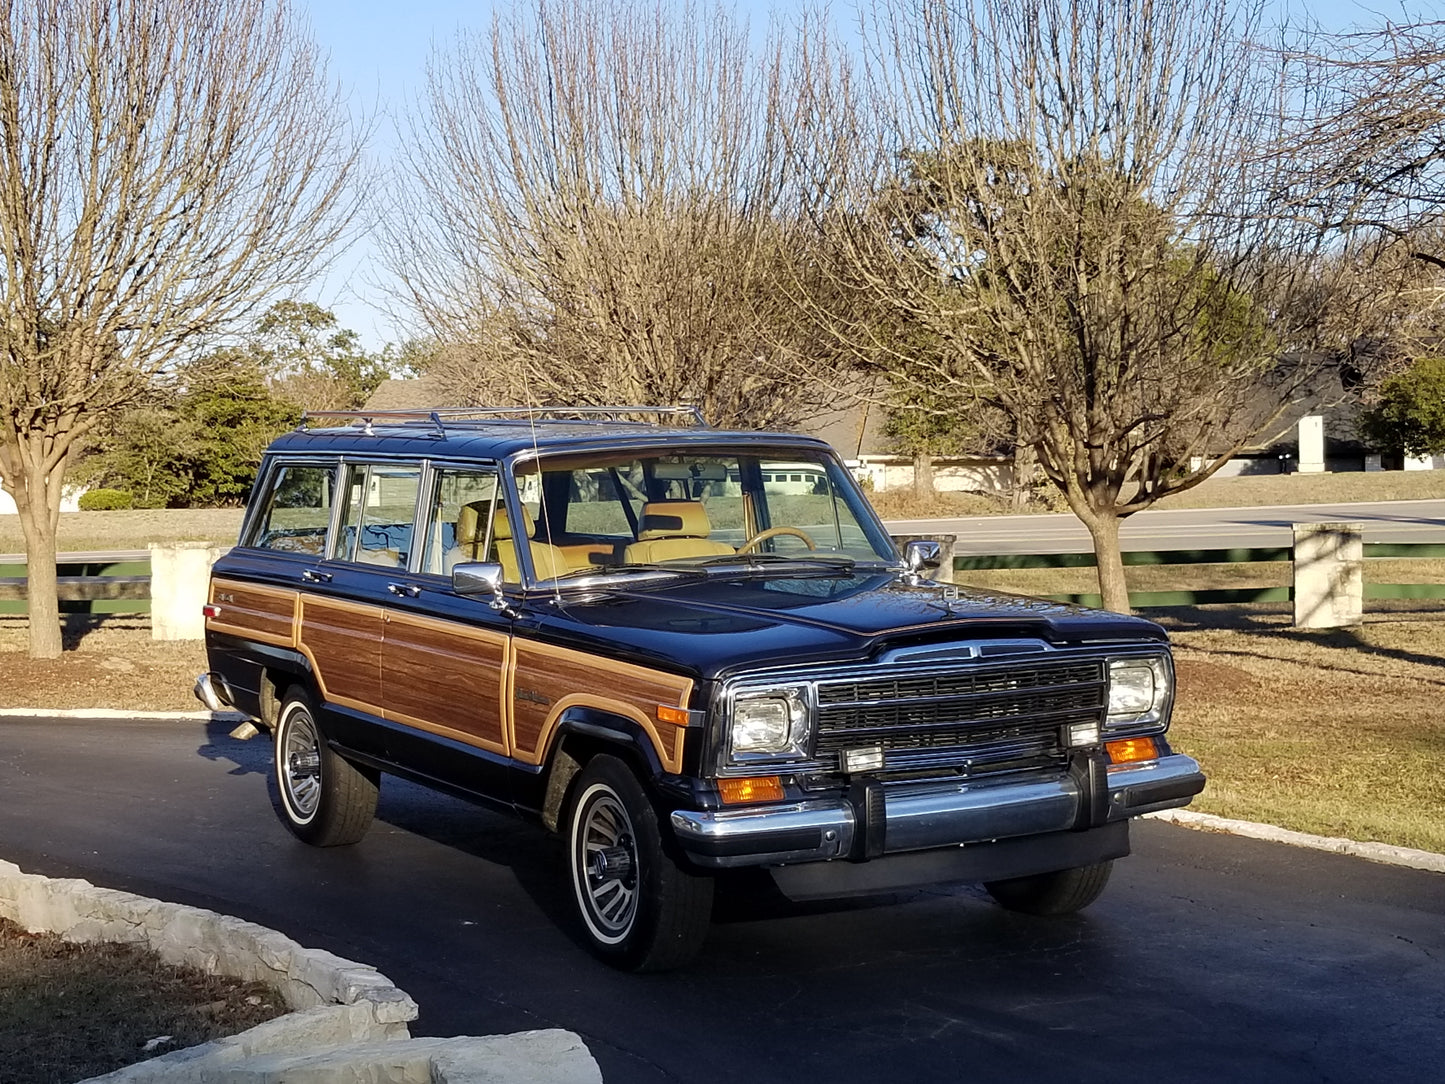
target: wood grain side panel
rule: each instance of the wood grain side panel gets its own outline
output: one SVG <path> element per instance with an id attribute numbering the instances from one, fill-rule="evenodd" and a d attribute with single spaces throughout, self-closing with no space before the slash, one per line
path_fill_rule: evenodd
<path id="1" fill-rule="evenodd" d="M 515 758 L 530 763 L 539 763 L 562 713 L 571 707 L 591 707 L 634 720 L 649 736 L 664 767 L 671 772 L 680 770 L 684 727 L 658 721 L 655 709 L 660 705 L 686 707 L 693 685 L 691 679 L 572 650 L 519 640 L 514 645 L 512 704 L 512 747 Z"/>
<path id="2" fill-rule="evenodd" d="M 208 601 L 220 608 L 219 616 L 205 620 L 208 630 L 258 641 L 276 646 L 294 647 L 298 591 L 255 585 L 233 580 L 216 579 L 211 582 Z"/>
<path id="3" fill-rule="evenodd" d="M 300 601 L 298 647 L 310 659 L 324 698 L 339 704 L 379 715 L 381 711 L 381 656 L 384 612 L 381 608 L 302 594 Z"/>
<path id="4" fill-rule="evenodd" d="M 455 622 L 442 621 L 391 610 L 387 615 L 381 665 L 384 715 L 389 719 L 459 740 L 502 754 L 510 753 L 504 709 L 508 702 L 504 695 L 510 640 L 508 635 Z"/>

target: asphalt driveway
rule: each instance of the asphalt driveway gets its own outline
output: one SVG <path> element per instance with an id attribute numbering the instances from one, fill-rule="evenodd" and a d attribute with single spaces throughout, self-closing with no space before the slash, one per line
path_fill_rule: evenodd
<path id="1" fill-rule="evenodd" d="M 1439 1079 L 1445 1060 L 1445 876 L 1149 822 L 1136 826 L 1133 856 L 1119 863 L 1105 898 L 1080 917 L 1047 921 L 1004 913 L 970 888 L 914 892 L 877 905 L 806 909 L 760 902 L 739 889 L 725 894 L 702 959 L 688 971 L 649 978 L 620 975 L 593 961 L 572 937 L 557 845 L 538 830 L 388 778 L 379 822 L 357 847 L 318 852 L 292 840 L 270 809 L 269 739 L 236 742 L 216 723 L 0 720 L 0 854 L 30 872 L 67 876 L 235 914 L 380 968 L 422 1005 L 416 1034 L 477 1034 L 556 1026 L 582 1033 L 609 1081 L 1212 1081 L 1419 1081 Z"/>

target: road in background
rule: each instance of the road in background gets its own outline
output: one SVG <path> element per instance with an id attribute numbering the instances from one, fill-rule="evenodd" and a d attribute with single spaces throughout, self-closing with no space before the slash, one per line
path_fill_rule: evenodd
<path id="1" fill-rule="evenodd" d="M 1413 543 L 1418 542 L 1445 543 L 1445 499 L 1345 504 L 1326 504 L 1216 509 L 1149 510 L 1127 518 L 1120 529 L 1123 550 L 1207 549 L 1211 548 L 1292 546 L 1292 523 L 1363 522 L 1365 542 Z M 1051 553 L 1092 551 L 1092 544 L 1086 528 L 1072 513 L 1001 516 L 977 516 L 948 519 L 887 521 L 891 531 L 900 534 L 956 534 L 958 554 Z"/>
<path id="2" fill-rule="evenodd" d="M 1156 1079 L 1179 1083 L 1436 1080 L 1445 1061 L 1445 876 L 1144 821 L 1102 900 L 1080 916 L 1048 921 L 1003 912 L 973 888 L 938 888 L 898 895 L 885 905 L 798 908 L 726 893 L 702 958 L 689 970 L 658 976 L 622 975 L 594 961 L 575 939 L 558 843 L 537 829 L 387 778 L 378 822 L 358 846 L 318 851 L 292 839 L 270 808 L 269 739 L 237 742 L 221 724 L 0 720 L 0 855 L 32 872 L 64 876 L 238 915 L 382 970 L 421 1004 L 418 1035 L 486 1034 L 552 1026 L 579 1031 L 612 1084 L 743 1081 L 1088 1082 Z"/>

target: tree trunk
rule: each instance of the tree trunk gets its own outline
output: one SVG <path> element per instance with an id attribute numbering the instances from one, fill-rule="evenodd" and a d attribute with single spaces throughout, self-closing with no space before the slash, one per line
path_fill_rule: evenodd
<path id="1" fill-rule="evenodd" d="M 1012 477 L 1012 504 L 1015 511 L 1024 511 L 1030 502 L 1031 489 L 1037 461 L 1034 448 L 1029 444 L 1019 444 L 1014 451 Z"/>
<path id="2" fill-rule="evenodd" d="M 936 496 L 933 468 L 933 458 L 931 454 L 924 452 L 916 452 L 913 457 L 914 483 L 914 492 L 916 497 L 921 500 L 930 501 Z"/>
<path id="3" fill-rule="evenodd" d="M 1119 539 L 1120 518 L 1110 509 L 1095 510 L 1085 522 L 1093 541 L 1096 560 L 1098 581 L 1104 609 L 1126 614 L 1131 613 Z"/>
<path id="4" fill-rule="evenodd" d="M 60 491 L 58 478 L 53 480 L 36 469 L 30 458 L 15 445 L 10 445 L 3 456 L 6 474 L 6 489 L 14 498 L 26 546 L 27 592 L 27 615 L 29 638 L 29 656 L 34 659 L 56 659 L 63 653 L 57 591 L 56 544 Z"/>

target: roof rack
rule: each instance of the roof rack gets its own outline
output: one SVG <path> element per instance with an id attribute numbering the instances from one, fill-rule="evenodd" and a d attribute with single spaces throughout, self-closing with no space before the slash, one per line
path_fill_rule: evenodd
<path id="1" fill-rule="evenodd" d="M 373 423 L 431 422 L 438 436 L 446 435 L 446 423 L 450 421 L 485 420 L 546 420 L 591 421 L 626 420 L 626 415 L 641 415 L 684 420 L 701 427 L 709 426 L 698 406 L 556 406 L 477 408 L 445 408 L 404 410 L 321 410 L 304 412 L 298 428 L 307 429 L 310 422 L 323 419 L 343 420 L 360 426 L 370 436 Z"/>

